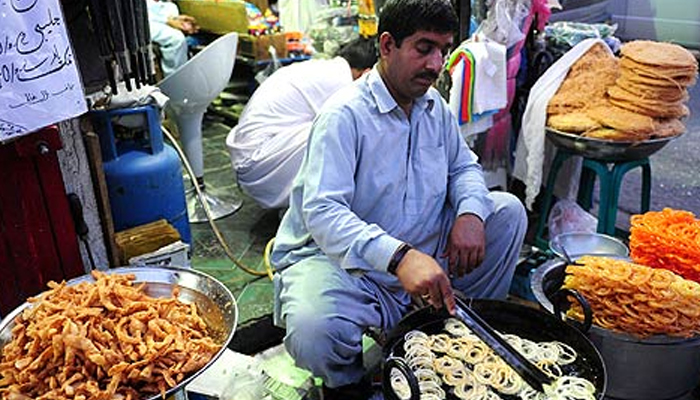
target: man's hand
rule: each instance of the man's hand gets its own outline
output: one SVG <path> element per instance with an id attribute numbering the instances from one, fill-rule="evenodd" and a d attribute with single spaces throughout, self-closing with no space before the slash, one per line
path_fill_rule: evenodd
<path id="1" fill-rule="evenodd" d="M 450 282 L 442 267 L 431 257 L 415 249 L 411 249 L 405 255 L 396 270 L 396 275 L 405 290 L 411 295 L 421 297 L 428 300 L 431 305 L 437 309 L 445 305 L 450 314 L 454 314 L 455 306 L 455 301 Z"/>
<path id="2" fill-rule="evenodd" d="M 196 33 L 200 30 L 194 17 L 187 15 L 177 15 L 179 16 L 172 17 L 167 20 L 167 24 L 173 28 L 177 29 L 188 35 Z"/>
<path id="3" fill-rule="evenodd" d="M 448 257 L 450 272 L 455 276 L 460 277 L 470 272 L 480 265 L 484 258 L 485 254 L 485 239 L 484 226 L 482 220 L 477 216 L 473 214 L 463 214 L 457 218 L 451 230 L 448 242 L 442 257 Z"/>

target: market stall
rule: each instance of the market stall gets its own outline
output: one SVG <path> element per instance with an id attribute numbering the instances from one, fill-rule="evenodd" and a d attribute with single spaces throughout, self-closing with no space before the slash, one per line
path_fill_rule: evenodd
<path id="1" fill-rule="evenodd" d="M 548 69 L 533 87 L 523 119 L 523 129 L 519 137 L 514 175 L 526 183 L 525 204 L 531 209 L 543 181 L 544 171 L 548 171 L 543 204 L 536 235 L 536 244 L 541 247 L 547 247 L 543 236 L 553 195 L 566 199 L 576 197 L 583 207 L 590 210 L 593 186 L 597 175 L 600 181 L 600 204 L 597 231 L 614 235 L 619 193 L 625 173 L 635 168 L 642 168 L 644 182 L 641 195 L 641 212 L 648 211 L 650 199 L 651 171 L 648 157 L 686 130 L 680 119 L 687 115 L 687 87 L 695 83 L 698 67 L 694 56 L 680 46 L 664 43 L 641 41 L 630 42 L 623 45 L 621 59 L 614 56 L 608 45 L 600 39 L 587 39 L 580 42 Z M 580 187 L 577 179 L 556 179 L 562 167 L 566 177 L 581 175 Z M 572 156 L 576 156 L 567 165 L 563 163 Z"/>
<path id="2" fill-rule="evenodd" d="M 181 0 L 181 8 L 221 37 L 201 47 L 186 71 L 154 86 L 155 72 L 141 0 L 84 3 L 80 15 L 87 18 L 94 57 L 78 60 L 69 43 L 53 67 L 67 74 L 29 88 L 21 79 L 0 88 L 0 122 L 0 158 L 11 161 L 1 175 L 17 191 L 5 190 L 0 196 L 0 266 L 7 277 L 0 286 L 0 398 L 155 398 L 190 396 L 225 399 L 313 399 L 322 384 L 307 371 L 285 381 L 273 378 L 275 368 L 259 369 L 258 361 L 282 354 L 285 372 L 299 372 L 281 344 L 284 330 L 270 323 L 273 271 L 268 257 L 275 229 L 259 228 L 265 222 L 276 228 L 280 216 L 246 204 L 249 213 L 225 224 L 246 264 L 224 250 L 244 272 L 236 276 L 226 256 L 211 262 L 201 249 L 223 238 L 212 222 L 216 238 L 190 226 L 177 141 L 188 141 L 186 128 L 196 133 L 200 154 L 193 185 L 203 184 L 204 160 L 224 159 L 220 170 L 231 171 L 225 151 L 211 144 L 222 139 L 221 120 L 207 121 L 205 114 L 230 82 L 231 70 L 247 63 L 259 72 L 272 64 L 305 60 L 310 38 L 320 54 L 348 38 L 376 30 L 374 2 L 334 2 L 318 11 L 306 35 L 274 28 L 268 4 L 227 1 Z M 524 275 L 521 291 L 511 289 L 508 301 L 460 298 L 462 311 L 457 317 L 418 304 L 392 331 L 372 333 L 371 345 L 380 347 L 376 382 L 386 399 L 562 399 L 683 400 L 695 398 L 699 383 L 700 222 L 693 213 L 677 209 L 653 210 L 651 157 L 685 134 L 690 90 L 697 78 L 697 58 L 675 44 L 641 41 L 616 44 L 606 27 L 546 25 L 550 3 L 534 1 L 473 2 L 478 21 L 448 58 L 447 69 L 453 84 L 446 96 L 466 140 L 481 157 L 486 171 L 501 174 L 488 183 L 508 190 L 512 172 L 526 184 L 525 202 L 538 216 L 533 250 L 526 245 L 516 274 Z M 578 242 L 570 245 L 549 224 L 556 197 L 583 210 L 586 220 L 567 225 L 581 227 L 608 245 L 602 255 Z M 633 196 L 639 212 L 630 220 L 631 231 L 621 231 L 618 214 L 622 181 L 628 171 L 640 172 L 642 184 Z M 56 154 L 62 146 L 82 154 L 73 173 L 91 184 L 69 183 L 75 192 L 90 192 L 94 198 L 76 201 L 62 181 Z M 31 25 L 53 40 L 52 30 L 68 24 L 57 3 L 42 11 Z M 176 138 L 162 127 L 162 91 L 171 96 L 171 118 L 180 111 L 192 119 Z M 73 140 L 90 148 L 77 148 L 54 128 L 33 130 L 75 117 Z M 530 35 L 535 31 L 573 41 L 544 51 Z M 525 90 L 517 78 L 526 69 L 530 102 L 519 116 L 514 108 Z M 0 61 L 24 62 L 21 56 L 0 44 Z M 73 59 L 98 72 L 80 77 Z M 30 31 L 4 25 L 0 30 L 18 37 Z M 245 21 L 216 18 L 223 8 Z M 243 337 L 239 328 L 244 313 L 249 323 Z M 101 248 L 86 239 L 99 232 Z M 516 137 L 523 153 L 512 154 Z M 599 37 L 567 36 L 572 32 Z M 54 111 L 39 112 L 49 103 Z M 205 212 L 200 221 L 213 222 Z"/>

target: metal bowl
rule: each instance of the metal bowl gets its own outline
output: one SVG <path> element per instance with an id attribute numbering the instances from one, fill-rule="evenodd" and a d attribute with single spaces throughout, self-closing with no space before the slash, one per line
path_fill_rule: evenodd
<path id="1" fill-rule="evenodd" d="M 197 307 L 198 313 L 205 322 L 213 339 L 221 348 L 204 367 L 188 376 L 177 385 L 166 392 L 166 397 L 173 395 L 182 391 L 186 385 L 210 366 L 222 355 L 232 338 L 237 324 L 238 313 L 237 305 L 234 297 L 227 287 L 209 275 L 190 269 L 175 267 L 123 267 L 103 271 L 108 274 L 132 274 L 136 276 L 135 283 L 144 283 L 143 291 L 151 297 L 171 297 L 174 288 L 179 287 L 178 299 L 187 304 L 194 303 Z M 12 340 L 12 330 L 16 324 L 15 319 L 19 314 L 33 304 L 25 302 L 10 313 L 0 323 L 0 349 Z M 68 281 L 67 285 L 71 286 L 83 282 L 95 282 L 91 275 L 85 275 Z M 159 394 L 148 398 L 148 400 L 162 399 Z"/>
<path id="2" fill-rule="evenodd" d="M 653 154 L 662 148 L 672 140 L 679 136 L 667 137 L 634 142 L 613 141 L 586 137 L 570 133 L 560 131 L 550 128 L 546 128 L 546 137 L 554 144 L 558 147 L 587 158 L 605 161 L 631 161 L 645 158 Z"/>
<path id="3" fill-rule="evenodd" d="M 551 251 L 560 258 L 565 259 L 569 258 L 573 261 L 584 255 L 603 256 L 618 258 L 629 258 L 629 249 L 621 240 L 604 234 L 589 232 L 570 232 L 560 234 L 551 239 L 549 245 Z"/>

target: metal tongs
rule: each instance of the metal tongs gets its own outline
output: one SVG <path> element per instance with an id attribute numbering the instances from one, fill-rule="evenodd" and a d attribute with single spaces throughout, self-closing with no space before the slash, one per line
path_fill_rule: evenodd
<path id="1" fill-rule="evenodd" d="M 456 305 L 455 310 L 456 316 L 484 342 L 500 357 L 522 377 L 524 381 L 537 391 L 544 392 L 544 385 L 552 385 L 553 379 L 533 364 L 514 348 L 504 339 L 485 321 L 461 299 L 455 295 Z"/>

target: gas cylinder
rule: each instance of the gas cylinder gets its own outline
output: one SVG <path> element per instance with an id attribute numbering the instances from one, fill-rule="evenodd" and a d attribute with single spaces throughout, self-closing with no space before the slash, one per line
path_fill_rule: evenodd
<path id="1" fill-rule="evenodd" d="M 94 127 L 99 136 L 105 176 L 115 232 L 138 226 L 161 219 L 166 219 L 179 233 L 183 241 L 191 244 L 191 236 L 187 211 L 181 164 L 176 151 L 169 145 L 164 143 L 160 123 L 160 114 L 154 104 L 129 108 L 91 111 L 91 115 Z"/>

